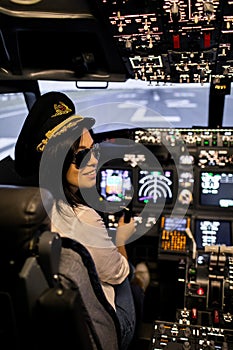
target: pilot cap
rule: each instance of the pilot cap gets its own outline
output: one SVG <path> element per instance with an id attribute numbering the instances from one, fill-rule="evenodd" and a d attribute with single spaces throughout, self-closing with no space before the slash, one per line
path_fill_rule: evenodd
<path id="1" fill-rule="evenodd" d="M 51 138 L 68 130 L 77 133 L 77 138 L 81 135 L 80 131 L 85 127 L 89 129 L 94 125 L 95 119 L 91 118 L 87 118 L 79 115 L 75 115 L 75 106 L 68 96 L 60 92 L 48 92 L 38 98 L 32 107 L 23 125 L 15 146 L 15 169 L 20 176 L 27 177 L 38 174 L 41 157 L 45 147 L 49 140 Z"/>

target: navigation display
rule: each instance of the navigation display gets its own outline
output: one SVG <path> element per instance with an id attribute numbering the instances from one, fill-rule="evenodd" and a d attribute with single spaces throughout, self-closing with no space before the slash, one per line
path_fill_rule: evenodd
<path id="1" fill-rule="evenodd" d="M 169 204 L 167 203 L 172 203 L 173 197 L 173 170 L 156 171 L 144 170 L 139 170 L 138 190 L 137 194 L 139 203 L 149 203 L 147 202 L 156 203 L 164 203 Z"/>

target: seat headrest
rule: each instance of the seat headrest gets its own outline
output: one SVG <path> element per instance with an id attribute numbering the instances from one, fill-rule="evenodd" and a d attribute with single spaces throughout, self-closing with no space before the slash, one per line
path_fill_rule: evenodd
<path id="1" fill-rule="evenodd" d="M 23 244 L 31 239 L 35 234 L 35 232 L 43 231 L 50 228 L 50 222 L 48 214 L 52 208 L 53 202 L 53 197 L 48 190 L 35 187 L 9 186 L 5 185 L 0 185 L 0 246 L 5 247 L 5 249 L 9 243 L 12 248 Z"/>

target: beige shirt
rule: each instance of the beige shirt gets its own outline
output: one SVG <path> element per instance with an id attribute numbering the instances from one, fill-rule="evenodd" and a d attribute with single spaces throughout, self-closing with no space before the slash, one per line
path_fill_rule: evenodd
<path id="1" fill-rule="evenodd" d="M 62 210 L 61 212 L 57 210 L 55 204 L 54 204 L 51 217 L 52 225 L 52 231 L 57 232 L 62 236 L 71 238 L 84 245 L 92 257 L 104 292 L 107 299 L 115 309 L 115 295 L 113 286 L 122 283 L 129 274 L 129 267 L 127 259 L 119 253 L 117 248 L 110 237 L 102 219 L 98 213 L 93 209 L 83 205 L 74 210 L 67 204 L 63 202 L 58 202 Z"/>

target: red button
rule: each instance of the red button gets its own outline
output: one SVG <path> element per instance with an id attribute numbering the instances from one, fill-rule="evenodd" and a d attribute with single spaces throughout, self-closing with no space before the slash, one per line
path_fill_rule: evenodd
<path id="1" fill-rule="evenodd" d="M 204 291 L 204 290 L 201 286 L 199 289 L 198 287 L 197 293 L 200 297 L 201 296 L 205 294 Z"/>

